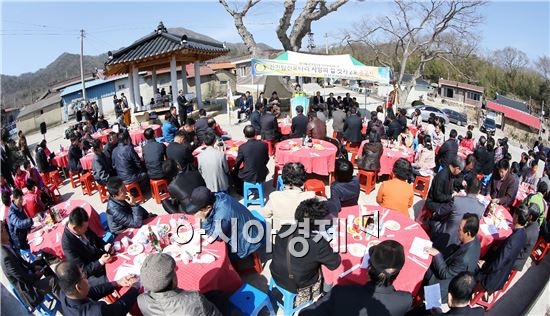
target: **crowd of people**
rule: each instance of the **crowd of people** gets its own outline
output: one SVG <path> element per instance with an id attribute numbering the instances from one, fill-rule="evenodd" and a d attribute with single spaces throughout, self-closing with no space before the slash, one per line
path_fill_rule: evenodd
<path id="1" fill-rule="evenodd" d="M 413 183 L 416 176 L 433 176 L 424 206 L 425 220 L 433 246 L 424 250 L 434 259 L 422 281 L 424 285 L 439 283 L 443 302 L 448 304 L 451 314 L 484 314 L 482 309 L 468 307 L 476 284 L 491 292 L 501 289 L 512 271 L 522 269 L 539 235 L 550 241 L 550 228 L 548 220 L 549 149 L 538 143 L 517 162 L 512 162 L 506 138 L 497 140 L 486 135 L 474 140 L 471 128 L 462 136 L 453 128 L 446 135 L 444 120 L 433 116 L 424 124 L 418 111 L 409 122 L 403 109 L 379 108 L 367 118 L 361 116 L 355 100 L 348 95 L 335 98 L 332 92 L 325 100 L 318 92 L 311 100 L 309 114 L 299 105 L 291 123 L 291 138 L 308 137 L 327 140 L 327 121 L 332 120 L 335 139 L 353 149 L 364 143 L 356 161 L 350 161 L 342 145 L 335 160 L 334 175 L 327 199 L 304 188 L 308 176 L 301 162 L 289 162 L 281 170 L 283 189 L 271 193 L 259 213 L 272 224 L 275 235 L 270 269 L 274 283 L 297 296 L 293 305 L 317 301 L 301 310 L 302 315 L 403 315 L 412 310 L 412 293 L 396 290 L 393 284 L 405 264 L 405 249 L 396 240 L 386 240 L 369 249 L 368 270 L 369 282 L 365 285 L 337 285 L 328 291 L 320 267 L 334 270 L 342 264 L 342 258 L 323 237 L 317 220 L 337 217 L 342 207 L 358 206 L 361 186 L 355 170 L 380 171 L 385 141 L 410 149 L 414 156 L 395 160 L 390 178 L 381 183 L 375 198 L 378 205 L 412 218 Z M 116 236 L 131 228 L 141 228 L 145 220 L 157 216 L 134 201 L 134 195 L 126 186 L 136 184 L 148 195 L 150 180 L 167 180 L 170 197 L 161 202 L 167 214 L 184 213 L 198 218 L 210 241 L 220 240 L 217 222 L 226 238 L 230 263 L 237 265 L 262 249 L 264 240 L 253 242 L 242 234 L 245 227 L 253 240 L 261 232 L 249 223 L 257 219 L 236 197 L 235 193 L 242 195 L 243 183 L 264 183 L 268 176 L 269 150 L 267 142 L 282 140 L 277 119 L 280 115 L 279 100 L 275 91 L 269 100 L 260 95 L 254 107 L 250 92 L 239 99 L 239 111 L 249 116 L 250 124 L 243 127 L 244 144 L 240 145 L 232 170 L 224 153 L 226 135 L 218 124 L 201 108 L 198 120 L 188 117 L 185 102 L 171 108 L 162 125 L 163 138 L 158 138 L 150 127 L 143 130 L 144 144 L 133 144 L 128 129 L 131 123 L 126 119 L 124 98 L 115 100 L 120 131 L 108 133 L 106 144 L 91 137 L 92 132 L 109 127 L 96 112 L 69 132 L 68 169 L 73 174 L 90 173 L 99 185 L 105 186 L 109 196 L 106 212 L 109 231 Z M 19 151 L 24 163 L 18 164 L 13 161 L 7 133 L 4 129 L 1 136 L 2 159 L 1 190 L 5 208 L 0 229 L 2 236 L 2 270 L 26 305 L 36 307 L 47 293 L 53 293 L 67 315 L 126 315 L 136 304 L 144 315 L 220 315 L 225 312 L 227 300 L 211 293 L 202 293 L 177 288 L 176 262 L 168 254 L 151 254 L 144 261 L 139 278 L 133 275 L 109 283 L 104 266 L 114 260 L 114 247 L 89 229 L 90 216 L 81 206 L 71 210 L 61 240 L 65 259 L 53 270 L 48 268 L 48 255 L 39 256 L 30 264 L 19 253 L 30 252 L 28 237 L 35 216 L 42 216 L 55 202 L 41 175 L 57 170 L 45 140 L 38 145 L 33 158 L 23 134 L 19 135 Z M 488 208 L 483 199 L 507 209 L 513 214 L 512 234 L 487 253 L 480 268 L 480 243 L 477 237 L 481 220 Z M 295 234 L 303 235 L 309 251 L 300 257 L 290 253 L 291 239 Z M 515 202 L 520 185 L 530 186 L 534 191 L 519 204 Z M 122 287 L 128 289 L 110 305 L 100 300 Z M 92 169 L 84 170 L 80 161 L 87 151 L 93 152 Z M 457 153 L 462 146 L 472 152 L 463 159 Z M 231 227 L 232 219 L 236 219 L 236 230 Z M 141 146 L 141 158 L 134 146 Z M 296 226 L 306 228 L 297 233 Z"/>

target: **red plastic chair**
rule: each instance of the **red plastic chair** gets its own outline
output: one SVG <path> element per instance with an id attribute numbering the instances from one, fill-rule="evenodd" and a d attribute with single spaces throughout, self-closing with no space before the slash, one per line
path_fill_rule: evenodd
<path id="1" fill-rule="evenodd" d="M 325 185 L 323 181 L 316 179 L 310 179 L 306 181 L 304 185 L 304 189 L 307 191 L 312 191 L 316 193 L 316 195 L 326 197 L 325 192 Z"/>
<path id="2" fill-rule="evenodd" d="M 360 190 L 368 194 L 374 190 L 375 188 L 376 183 L 377 173 L 376 171 L 368 171 L 359 169 L 358 174 L 359 181 L 360 185 Z"/>
<path id="3" fill-rule="evenodd" d="M 70 181 L 72 188 L 76 188 L 80 182 L 80 178 L 81 176 L 80 172 L 75 172 L 69 171 L 69 175 Z"/>
<path id="4" fill-rule="evenodd" d="M 540 263 L 544 258 L 546 254 L 550 249 L 550 243 L 548 242 L 541 236 L 534 247 L 531 254 L 536 264 Z"/>
<path id="5" fill-rule="evenodd" d="M 88 173 L 83 174 L 80 178 L 80 184 L 83 194 L 91 196 L 92 195 L 94 190 L 97 190 L 97 186 L 95 182 L 95 180 L 92 174 L 88 172 Z"/>
<path id="6" fill-rule="evenodd" d="M 489 311 L 497 301 L 499 297 L 503 295 L 510 285 L 514 278 L 517 273 L 517 270 L 512 270 L 510 274 L 508 279 L 501 290 L 496 291 L 492 292 L 487 292 L 479 283 L 474 292 L 474 298 L 470 302 L 471 306 L 479 305 L 484 307 L 486 311 Z"/>
<path id="7" fill-rule="evenodd" d="M 252 267 L 242 268 L 237 265 L 235 268 L 238 274 L 241 275 L 243 274 L 255 272 L 259 274 L 263 271 L 263 268 L 259 253 L 255 252 L 251 254 L 251 256 L 253 261 L 253 265 L 251 266 Z"/>
<path id="8" fill-rule="evenodd" d="M 150 183 L 151 187 L 152 195 L 154 197 L 157 204 L 160 204 L 163 199 L 170 197 L 170 195 L 168 191 L 168 181 L 163 179 L 156 180 L 150 179 Z"/>
<path id="9" fill-rule="evenodd" d="M 136 203 L 140 203 L 145 201 L 145 199 L 142 193 L 142 191 L 140 187 L 139 182 L 133 182 L 135 183 L 127 184 L 125 186 L 128 191 L 134 198 L 134 202 Z M 136 190 L 136 194 L 133 193 L 132 190 Z"/>
<path id="10" fill-rule="evenodd" d="M 275 147 L 276 141 L 274 140 L 262 140 L 262 142 L 266 143 L 268 146 L 268 152 L 269 156 L 271 156 L 275 155 Z"/>
<path id="11" fill-rule="evenodd" d="M 419 194 L 422 198 L 422 199 L 426 199 L 427 195 L 429 191 L 429 186 L 431 178 L 430 176 L 425 176 L 427 177 L 421 176 L 416 176 L 413 186 L 413 190 L 415 194 Z M 422 189 L 419 189 L 419 184 L 422 185 Z"/>
<path id="12" fill-rule="evenodd" d="M 97 187 L 99 194 L 101 202 L 104 203 L 108 201 L 109 197 L 108 193 L 105 186 L 100 184 L 97 184 Z"/>
<path id="13" fill-rule="evenodd" d="M 279 175 L 279 174 L 282 170 L 284 166 L 276 164 L 275 163 L 274 169 L 274 173 L 272 182 L 273 188 L 276 188 Z"/>

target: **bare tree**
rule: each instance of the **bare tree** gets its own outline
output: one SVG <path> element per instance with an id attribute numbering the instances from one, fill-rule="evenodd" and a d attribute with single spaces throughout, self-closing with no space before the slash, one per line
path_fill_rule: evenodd
<path id="1" fill-rule="evenodd" d="M 297 0 L 285 0 L 283 12 L 276 30 L 276 34 L 285 50 L 295 51 L 299 51 L 302 45 L 302 41 L 307 34 L 311 31 L 311 23 L 319 20 L 323 17 L 335 11 L 350 0 L 336 0 L 328 5 L 326 0 L 307 0 L 302 10 L 293 22 L 292 17 L 296 9 Z M 229 14 L 233 17 L 235 25 L 242 39 L 251 53 L 255 53 L 257 46 L 252 34 L 248 30 L 243 22 L 243 18 L 251 7 L 252 7 L 262 0 L 249 0 L 240 11 L 230 8 L 226 0 L 219 0 Z M 290 28 L 290 34 L 287 33 Z"/>
<path id="2" fill-rule="evenodd" d="M 499 50 L 494 51 L 493 55 L 493 59 L 496 64 L 505 70 L 511 84 L 515 79 L 517 75 L 518 71 L 526 67 L 529 62 L 527 55 L 522 51 L 518 49 L 511 47 L 506 47 Z"/>
<path id="3" fill-rule="evenodd" d="M 536 62 L 535 61 L 536 70 L 542 74 L 546 81 L 550 80 L 550 57 L 546 56 L 540 56 Z"/>
<path id="4" fill-rule="evenodd" d="M 436 0 L 415 2 L 394 0 L 395 8 L 391 15 L 374 19 L 365 18 L 357 24 L 345 39 L 349 41 L 361 43 L 376 53 L 375 61 L 380 64 L 391 68 L 396 82 L 399 88 L 399 104 L 404 105 L 410 92 L 423 73 L 426 63 L 437 58 L 444 60 L 457 70 L 451 62 L 451 57 L 461 56 L 465 57 L 471 54 L 476 45 L 477 36 L 474 29 L 482 20 L 478 13 L 479 9 L 486 2 L 478 0 L 469 1 L 465 0 L 450 1 L 444 0 Z M 403 82 L 405 71 L 410 71 L 412 75 L 412 80 Z"/>

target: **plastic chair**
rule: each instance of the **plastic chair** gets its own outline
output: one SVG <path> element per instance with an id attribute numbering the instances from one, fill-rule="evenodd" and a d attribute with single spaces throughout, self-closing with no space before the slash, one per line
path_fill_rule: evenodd
<path id="1" fill-rule="evenodd" d="M 61 304 L 52 294 L 48 293 L 45 295 L 43 301 L 39 305 L 34 308 L 27 306 L 19 296 L 14 288 L 12 284 L 10 284 L 10 289 L 13 294 L 22 306 L 29 314 L 34 315 L 35 310 L 40 315 L 46 316 L 50 316 L 55 315 L 59 312 L 61 312 Z M 46 305 L 49 303 L 49 307 Z"/>
<path id="2" fill-rule="evenodd" d="M 473 306 L 477 304 L 484 307 L 486 311 L 490 310 L 496 302 L 500 296 L 502 296 L 510 285 L 514 278 L 517 273 L 517 270 L 512 270 L 510 274 L 508 279 L 501 290 L 496 291 L 492 292 L 487 292 L 479 283 L 474 292 L 474 298 L 470 301 L 470 305 Z"/>
<path id="3" fill-rule="evenodd" d="M 267 144 L 268 148 L 268 152 L 269 156 L 271 156 L 275 155 L 275 148 L 276 140 L 268 140 L 262 139 L 261 141 Z"/>
<path id="4" fill-rule="evenodd" d="M 69 177 L 72 188 L 76 188 L 78 185 L 80 180 L 81 174 L 80 172 L 75 172 L 69 171 Z"/>
<path id="5" fill-rule="evenodd" d="M 20 249 L 20 253 L 22 258 L 28 262 L 31 263 L 36 259 L 35 257 L 30 250 L 31 249 Z"/>
<path id="6" fill-rule="evenodd" d="M 92 174 L 90 173 L 84 173 L 80 178 L 80 184 L 83 194 L 91 196 L 92 195 L 94 190 L 97 190 L 97 186 L 95 182 L 95 180 Z"/>
<path id="7" fill-rule="evenodd" d="M 130 194 L 134 197 L 134 202 L 136 203 L 140 203 L 145 201 L 145 199 L 143 195 L 140 187 L 139 182 L 133 182 L 135 183 L 125 184 L 126 188 Z M 136 190 L 136 194 L 133 193 L 132 190 Z"/>
<path id="8" fill-rule="evenodd" d="M 102 226 L 105 232 L 105 234 L 102 239 L 107 243 L 109 243 L 113 241 L 114 240 L 114 236 L 110 231 L 108 224 L 108 221 L 106 212 L 104 212 L 99 214 L 99 218 Z"/>
<path id="9" fill-rule="evenodd" d="M 421 199 L 426 199 L 427 195 L 429 191 L 429 186 L 431 178 L 430 176 L 416 176 L 413 184 L 413 188 L 414 194 L 418 194 L 423 198 Z M 420 185 L 422 185 L 422 189 L 417 188 Z"/>
<path id="10" fill-rule="evenodd" d="M 482 181 L 481 180 L 481 184 L 482 190 L 481 188 L 482 193 L 486 192 L 487 188 L 488 185 L 492 176 L 492 174 L 488 174 L 490 175 L 485 175 Z"/>
<path id="11" fill-rule="evenodd" d="M 170 195 L 168 191 L 168 181 L 164 179 L 155 180 L 151 179 L 150 180 L 152 195 L 154 197 L 157 204 L 160 204 L 162 200 L 166 199 L 166 198 L 170 197 Z"/>
<path id="12" fill-rule="evenodd" d="M 548 242 L 541 236 L 538 240 L 533 249 L 531 254 L 536 264 L 540 263 L 544 258 L 546 254 L 550 249 L 550 243 Z"/>
<path id="13" fill-rule="evenodd" d="M 274 310 L 268 295 L 262 292 L 258 289 L 251 285 L 246 283 L 233 294 L 229 299 L 230 306 L 227 314 L 231 315 L 232 311 L 235 309 L 239 310 L 242 314 L 247 315 L 258 315 L 260 311 L 266 308 L 269 310 L 270 315 L 275 315 Z"/>
<path id="14" fill-rule="evenodd" d="M 281 287 L 277 285 L 273 278 L 270 278 L 269 285 L 269 292 L 273 297 L 273 289 L 276 288 L 283 296 L 283 304 L 279 303 L 279 301 L 276 302 L 278 307 L 282 309 L 285 316 L 289 316 L 293 314 L 312 303 L 312 301 L 308 301 L 303 303 L 296 307 L 294 307 L 294 302 L 297 294 L 288 291 Z"/>
<path id="15" fill-rule="evenodd" d="M 325 186 L 323 181 L 316 179 L 310 179 L 305 182 L 304 187 L 305 191 L 311 191 L 315 192 L 318 196 L 326 197 L 325 192 Z"/>
<path id="16" fill-rule="evenodd" d="M 285 189 L 285 187 L 282 177 L 278 177 L 277 182 L 276 190 L 279 191 L 281 191 Z"/>
<path id="17" fill-rule="evenodd" d="M 279 172 L 285 167 L 277 164 L 275 164 L 274 169 L 272 184 L 275 189 L 277 184 L 278 185 L 279 178 L 282 178 L 280 177 L 279 176 Z"/>
<path id="18" fill-rule="evenodd" d="M 374 190 L 375 188 L 376 183 L 377 173 L 376 171 L 368 171 L 360 169 L 358 171 L 358 177 L 360 185 L 360 190 L 368 194 Z"/>
<path id="19" fill-rule="evenodd" d="M 264 207 L 265 203 L 264 198 L 263 183 L 254 183 L 244 182 L 244 191 L 243 189 L 244 195 L 244 206 L 247 207 L 251 204 L 258 204 L 262 207 Z M 259 199 L 249 199 L 249 195 L 254 192 L 251 190 L 257 190 L 259 195 Z"/>
<path id="20" fill-rule="evenodd" d="M 56 187 L 63 183 L 64 182 L 60 179 L 60 175 L 59 170 L 53 170 L 55 171 L 51 171 L 47 174 L 49 181 L 49 183 L 55 185 Z"/>
<path id="21" fill-rule="evenodd" d="M 98 190 L 101 202 L 104 203 L 108 201 L 109 197 L 108 193 L 106 189 L 105 185 L 102 185 L 98 183 L 97 186 L 97 190 Z"/>

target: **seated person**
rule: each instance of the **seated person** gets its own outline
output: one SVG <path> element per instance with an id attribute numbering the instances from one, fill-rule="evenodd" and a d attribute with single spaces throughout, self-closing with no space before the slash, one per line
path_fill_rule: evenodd
<path id="1" fill-rule="evenodd" d="M 399 142 L 399 144 L 407 147 L 408 148 L 412 148 L 415 136 L 414 138 L 414 136 L 410 129 L 409 130 L 408 126 L 405 126 L 402 131 L 398 138 Z M 405 116 L 400 116 L 403 117 Z"/>
<path id="2" fill-rule="evenodd" d="M 412 170 L 414 177 L 419 176 L 428 176 L 433 174 L 433 170 L 436 166 L 435 159 L 435 154 L 432 145 L 431 140 L 431 136 L 427 135 L 423 137 L 423 141 L 419 144 L 418 149 L 415 155 L 415 159 L 412 165 L 413 169 Z"/>
<path id="3" fill-rule="evenodd" d="M 114 175 L 114 172 L 110 163 L 109 165 L 108 159 L 103 151 L 103 143 L 99 140 L 95 140 L 92 147 L 93 148 L 94 156 L 92 162 L 92 174 L 96 182 L 101 185 L 105 185 L 111 176 Z"/>
<path id="4" fill-rule="evenodd" d="M 171 181 L 168 187 L 168 190 L 170 194 L 170 198 L 166 199 L 161 202 L 165 211 L 170 214 L 179 213 L 184 213 L 189 201 L 192 191 L 196 188 L 202 186 L 206 186 L 206 183 L 198 170 L 191 170 L 183 171 L 174 160 L 169 159 L 163 163 L 163 171 L 166 177 Z"/>
<path id="5" fill-rule="evenodd" d="M 195 120 L 192 118 L 187 118 L 184 125 L 183 124 L 183 129 L 179 130 L 181 131 L 183 136 L 184 136 L 185 142 L 193 150 L 200 146 L 200 143 L 196 134 L 195 129 Z"/>
<path id="6" fill-rule="evenodd" d="M 12 202 L 8 211 L 8 226 L 13 245 L 15 249 L 20 250 L 18 249 L 26 250 L 31 249 L 27 241 L 27 236 L 33 224 L 32 218 L 29 218 L 25 212 L 23 205 L 23 192 L 19 189 L 14 189 L 12 196 Z"/>
<path id="7" fill-rule="evenodd" d="M 539 181 L 537 185 L 537 189 L 535 193 L 530 195 L 525 198 L 523 202 L 530 206 L 534 204 L 538 206 L 539 213 L 539 217 L 537 220 L 538 225 L 542 227 L 546 216 L 548 212 L 548 203 L 546 198 L 548 191 L 548 187 L 547 183 L 543 181 Z"/>
<path id="8" fill-rule="evenodd" d="M 458 227 L 464 215 L 468 213 L 474 214 L 478 216 L 478 218 L 482 218 L 486 208 L 484 204 L 479 201 L 478 195 L 481 190 L 479 180 L 475 178 L 469 178 L 466 189 L 467 196 L 455 196 L 453 208 L 449 215 L 439 219 L 430 221 L 430 238 L 433 242 L 433 247 L 439 250 L 445 256 L 454 250 L 455 246 L 460 244 Z"/>
<path id="9" fill-rule="evenodd" d="M 110 195 L 106 211 L 109 229 L 113 234 L 118 235 L 126 229 L 129 228 L 141 228 L 143 219 L 156 216 L 156 215 L 148 213 L 143 207 L 133 201 L 133 196 L 129 194 L 124 184 L 121 179 L 115 176 L 116 177 L 111 177 L 107 183 L 107 190 Z"/>
<path id="10" fill-rule="evenodd" d="M 27 190 L 23 197 L 23 207 L 26 211 L 27 215 L 32 218 L 36 215 L 45 211 L 45 206 L 41 198 L 41 194 L 40 190 L 36 186 L 34 180 L 29 178 L 26 182 L 26 188 Z"/>
<path id="11" fill-rule="evenodd" d="M 202 137 L 205 147 L 203 151 L 197 156 L 198 169 L 206 183 L 206 186 L 213 192 L 222 192 L 220 191 L 228 192 L 229 186 L 229 168 L 226 156 L 224 152 L 215 148 L 216 144 L 216 135 L 212 132 L 206 132 Z"/>
<path id="12" fill-rule="evenodd" d="M 19 164 L 15 164 L 14 168 L 15 174 L 14 179 L 15 187 L 22 190 L 26 187 L 27 174 L 25 170 L 23 170 Z"/>
<path id="13" fill-rule="evenodd" d="M 128 132 L 123 132 L 118 134 L 118 146 L 113 150 L 112 157 L 113 166 L 116 171 L 118 176 L 125 184 L 129 184 L 139 182 L 142 189 L 148 186 L 148 178 L 146 172 L 142 169 L 141 160 L 134 148 Z"/>
<path id="14" fill-rule="evenodd" d="M 111 244 L 107 244 L 98 236 L 88 228 L 89 222 L 89 217 L 86 211 L 80 207 L 76 207 L 70 213 L 68 222 L 65 227 L 61 241 L 64 254 L 66 259 L 78 265 L 86 275 L 91 286 L 107 282 L 105 268 L 105 264 L 112 262 L 115 258 L 110 256 L 109 252 L 113 251 Z"/>
<path id="15" fill-rule="evenodd" d="M 178 130 L 178 128 L 174 125 L 173 120 L 177 120 L 171 115 L 173 114 L 168 113 L 165 117 L 165 121 L 164 121 L 162 126 L 163 138 L 165 142 L 172 142 Z"/>
<path id="16" fill-rule="evenodd" d="M 97 124 L 97 129 L 107 129 L 109 128 L 109 124 L 107 120 L 105 119 L 103 114 L 100 114 L 99 117 Z"/>
<path id="17" fill-rule="evenodd" d="M 529 214 L 527 223 L 525 227 L 526 242 L 518 257 L 516 259 L 513 268 L 513 270 L 521 271 L 526 263 L 527 259 L 531 254 L 531 252 L 535 245 L 538 239 L 540 229 L 537 221 L 539 217 L 540 213 L 538 206 L 536 204 L 532 204 L 528 206 L 522 204 L 517 208 L 528 208 L 528 214 Z"/>
<path id="18" fill-rule="evenodd" d="M 6 221 L 7 224 L 8 218 L 9 210 L 11 203 L 11 193 L 7 191 L 2 191 L 1 194 L 1 199 L 3 206 L 4 204 L 4 209 L 0 216 L 0 220 Z"/>
<path id="19" fill-rule="evenodd" d="M 199 110 L 199 118 L 196 120 L 195 125 L 195 131 L 198 139 L 201 144 L 203 142 L 203 138 L 205 134 L 209 129 L 208 124 L 208 119 L 206 110 L 203 108 Z"/>
<path id="20" fill-rule="evenodd" d="M 447 215 L 452 211 L 453 205 L 453 185 L 455 178 L 464 168 L 464 160 L 456 155 L 448 165 L 444 166 L 436 175 L 433 180 L 425 203 L 425 207 L 432 212 L 432 219 L 437 220 Z"/>
<path id="21" fill-rule="evenodd" d="M 155 180 L 162 179 L 164 178 L 164 174 L 162 170 L 162 162 L 166 160 L 166 146 L 162 143 L 157 142 L 155 138 L 155 134 L 153 128 L 147 128 L 144 132 L 144 136 L 147 141 L 143 147 L 142 154 L 145 165 L 149 178 Z"/>
<path id="22" fill-rule="evenodd" d="M 368 135 L 368 143 L 363 143 L 362 153 L 358 154 L 361 156 L 357 160 L 357 164 L 359 169 L 369 171 L 373 171 L 378 172 L 381 167 L 380 163 L 383 152 L 383 146 L 380 140 L 380 136 L 377 132 L 373 130 Z"/>
<path id="23" fill-rule="evenodd" d="M 458 146 L 466 148 L 473 152 L 474 150 L 474 142 L 473 135 L 471 131 L 467 131 L 466 134 L 466 136 L 460 141 L 460 145 Z"/>
<path id="24" fill-rule="evenodd" d="M 467 181 L 472 178 L 477 178 L 476 169 L 476 160 L 473 154 L 469 154 L 465 160 L 465 166 L 462 172 L 457 175 L 454 180 L 454 191 L 459 192 L 465 189 L 467 185 Z"/>
<path id="25" fill-rule="evenodd" d="M 321 268 L 324 264 L 329 270 L 335 270 L 341 263 L 340 255 L 333 251 L 326 239 L 318 235 L 320 228 L 316 220 L 324 219 L 329 214 L 326 203 L 315 198 L 311 198 L 301 202 L 298 206 L 295 213 L 295 219 L 301 229 L 289 224 L 284 224 L 277 235 L 273 249 L 273 258 L 270 268 L 271 274 L 277 285 L 292 293 L 298 294 L 294 302 L 294 306 L 302 304 L 306 300 L 319 295 L 323 287 Z M 303 241 L 295 243 L 293 248 L 289 248 L 290 241 L 295 238 Z M 309 250 L 304 255 L 304 242 L 307 242 Z"/>
<path id="26" fill-rule="evenodd" d="M 241 187 L 240 182 L 259 183 L 263 183 L 265 180 L 269 171 L 267 167 L 269 160 L 268 149 L 268 145 L 255 138 L 255 131 L 251 124 L 244 127 L 243 132 L 247 140 L 244 144 L 240 145 L 238 149 L 238 153 L 235 164 L 233 177 L 235 181 L 235 185 L 238 191 Z M 245 166 L 241 169 L 242 163 Z"/>
<path id="27" fill-rule="evenodd" d="M 220 316 L 222 315 L 211 302 L 206 299 L 204 295 L 197 291 L 188 291 L 177 287 L 176 261 L 169 255 L 161 253 L 156 253 L 149 255 L 144 261 L 140 273 L 140 281 L 146 291 L 137 297 L 138 306 L 144 316 L 161 315 L 199 315 Z"/>
<path id="28" fill-rule="evenodd" d="M 412 207 L 414 194 L 412 185 L 406 181 L 410 178 L 410 175 L 412 170 L 410 162 L 403 158 L 399 158 L 394 164 L 392 171 L 393 178 L 389 180 L 382 182 L 377 195 L 376 200 L 378 204 L 385 208 L 391 209 L 399 212 L 405 216 L 410 218 L 409 209 Z"/>
<path id="29" fill-rule="evenodd" d="M 245 258 L 261 248 L 262 242 L 253 243 L 249 242 L 243 233 L 243 228 L 247 222 L 255 220 L 255 218 L 249 210 L 225 192 L 212 193 L 207 187 L 198 187 L 193 190 L 190 199 L 190 204 L 187 206 L 186 213 L 192 215 L 201 220 L 201 228 L 203 228 L 208 236 L 208 241 L 221 240 L 220 235 L 223 233 L 228 239 L 227 244 L 229 248 L 229 257 L 232 262 Z M 257 227 L 252 225 L 249 229 L 248 234 L 252 239 L 256 238 L 259 233 Z M 232 223 L 232 219 L 236 220 L 237 226 L 237 236 L 233 235 Z M 233 244 L 237 246 L 235 250 Z"/>
<path id="30" fill-rule="evenodd" d="M 38 170 L 31 165 L 30 161 L 26 160 L 23 164 L 24 169 L 27 173 L 27 177 L 33 180 L 37 186 L 40 190 L 44 190 L 45 186 L 41 176 Z"/>
<path id="31" fill-rule="evenodd" d="M 186 170 L 194 169 L 194 161 L 193 150 L 190 145 L 186 143 L 185 136 L 183 131 L 179 131 L 176 135 L 173 142 L 169 144 L 166 150 L 167 159 L 171 159 L 177 162 L 180 168 L 185 171 Z"/>
<path id="32" fill-rule="evenodd" d="M 369 248 L 369 255 L 368 270 L 369 282 L 364 285 L 335 285 L 330 292 L 315 303 L 303 309 L 300 313 L 301 316 L 308 316 L 313 315 L 317 316 L 340 315 L 385 315 L 398 316 L 403 315 L 410 309 L 412 302 L 411 294 L 407 292 L 395 290 L 393 284 L 400 272 L 405 262 L 405 255 L 403 246 L 395 240 L 386 240 L 378 244 Z"/>
<path id="33" fill-rule="evenodd" d="M 84 170 L 83 169 L 81 165 L 80 160 L 83 156 L 83 152 L 82 144 L 80 141 L 80 139 L 75 136 L 70 137 L 71 144 L 68 153 L 68 162 L 69 170 L 74 173 L 80 173 Z"/>
<path id="34" fill-rule="evenodd" d="M 431 267 L 426 274 L 425 279 L 428 285 L 439 283 L 441 292 L 442 303 L 446 303 L 447 298 L 448 286 L 452 278 L 462 271 L 467 271 L 472 273 L 476 272 L 480 255 L 480 241 L 476 238 L 479 228 L 479 217 L 474 214 L 466 213 L 463 216 L 457 229 L 458 233 L 458 239 L 460 243 L 449 255 L 444 255 L 435 248 L 431 247 L 425 251 L 433 257 Z"/>
<path id="35" fill-rule="evenodd" d="M 63 261 L 56 268 L 56 272 L 58 276 L 61 289 L 60 298 L 63 313 L 67 315 L 94 315 L 117 316 L 125 316 L 136 302 L 139 292 L 139 279 L 133 275 L 129 275 L 120 280 L 114 281 L 92 286 L 89 283 L 85 273 L 75 262 Z M 100 299 L 112 293 L 120 287 L 128 287 L 128 290 L 114 303 L 108 304 Z"/>
<path id="36" fill-rule="evenodd" d="M 493 203 L 500 204 L 507 208 L 511 207 L 515 199 L 517 192 L 515 189 L 515 182 L 514 177 L 510 171 L 510 162 L 506 159 L 502 159 L 495 164 L 495 170 L 489 182 L 487 193 L 491 198 Z"/>
<path id="37" fill-rule="evenodd" d="M 331 194 L 330 199 L 331 203 L 335 206 L 338 212 L 343 207 L 345 207 L 357 205 L 360 191 L 359 179 L 353 175 L 353 165 L 347 159 L 337 159 L 335 165 L 335 169 L 334 173 L 335 181 L 331 184 L 330 189 Z"/>
<path id="38" fill-rule="evenodd" d="M 274 191 L 269 195 L 269 199 L 264 208 L 260 209 L 260 212 L 266 220 L 273 219 L 272 226 L 273 230 L 278 231 L 282 225 L 287 224 L 295 223 L 295 213 L 296 209 L 301 202 L 315 197 L 315 192 L 309 191 L 304 191 L 304 184 L 307 178 L 307 175 L 303 164 L 298 162 L 299 163 L 287 163 L 283 168 L 281 176 L 284 184 L 284 190 L 280 191 Z"/>
<path id="39" fill-rule="evenodd" d="M 36 165 L 39 171 L 43 173 L 46 173 L 52 171 L 57 170 L 55 166 L 50 165 L 50 159 L 51 159 L 49 151 L 47 149 L 47 145 L 46 140 L 42 140 L 36 148 L 35 151 L 35 157 Z"/>
<path id="40" fill-rule="evenodd" d="M 308 119 L 309 123 L 307 125 L 307 136 L 314 139 L 319 139 L 324 140 L 326 136 L 326 123 L 318 118 L 315 112 L 311 112 L 309 113 L 308 114 Z"/>
<path id="41" fill-rule="evenodd" d="M 513 220 L 513 233 L 502 243 L 496 248 L 491 249 L 486 255 L 483 265 L 476 275 L 476 279 L 486 291 L 491 292 L 497 291 L 501 289 L 507 281 L 515 263 L 526 243 L 527 239 L 525 229 L 529 216 L 529 210 L 525 207 L 514 209 Z"/>
<path id="42" fill-rule="evenodd" d="M 474 274 L 472 272 L 464 271 L 456 275 L 451 281 L 449 285 L 449 290 L 446 296 L 450 310 L 443 314 L 446 315 L 460 315 L 481 316 L 485 314 L 483 307 L 470 307 L 470 301 L 476 285 Z"/>
<path id="43" fill-rule="evenodd" d="M 59 288 L 55 274 L 51 270 L 43 259 L 36 259 L 33 263 L 29 263 L 20 256 L 18 249 L 15 249 L 11 243 L 7 225 L 5 221 L 0 221 L 1 247 L 1 267 L 4 274 L 14 289 L 17 294 L 27 306 L 35 308 L 43 301 L 45 294 L 54 292 L 57 296 L 59 292 Z"/>

